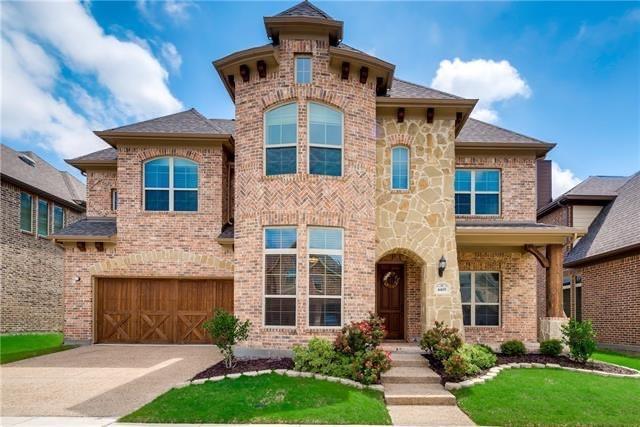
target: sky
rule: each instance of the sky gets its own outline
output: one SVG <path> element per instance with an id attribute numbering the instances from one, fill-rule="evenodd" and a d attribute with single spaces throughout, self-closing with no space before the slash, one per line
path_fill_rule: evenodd
<path id="1" fill-rule="evenodd" d="M 326 2 L 313 3 L 344 24 L 344 42 L 396 65 L 395 77 L 479 100 L 474 117 L 558 145 L 548 156 L 553 162 L 555 196 L 591 175 L 628 175 L 640 170 L 640 2 Z M 1 2 L 2 57 L 0 128 L 2 142 L 18 150 L 32 150 L 58 168 L 75 172 L 64 160 L 108 147 L 91 132 L 106 129 L 195 107 L 207 117 L 233 118 L 235 108 L 210 62 L 230 53 L 268 43 L 262 19 L 294 5 L 295 1 L 234 2 L 138 1 L 45 2 Z"/>

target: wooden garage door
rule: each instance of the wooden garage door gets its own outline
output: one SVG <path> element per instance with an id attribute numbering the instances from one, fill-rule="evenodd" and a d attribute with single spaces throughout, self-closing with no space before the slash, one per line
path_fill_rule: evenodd
<path id="1" fill-rule="evenodd" d="M 211 317 L 215 308 L 221 307 L 228 311 L 233 312 L 233 280 L 171 280 L 128 278 L 99 278 L 97 282 L 97 328 L 98 342 L 113 343 L 210 343 L 210 338 L 202 327 L 203 322 Z"/>

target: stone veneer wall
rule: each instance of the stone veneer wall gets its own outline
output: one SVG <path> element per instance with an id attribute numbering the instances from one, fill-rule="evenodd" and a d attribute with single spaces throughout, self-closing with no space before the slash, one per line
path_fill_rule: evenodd
<path id="1" fill-rule="evenodd" d="M 511 339 L 516 339 L 528 342 L 537 342 L 537 324 L 536 291 L 535 283 L 536 277 L 536 260 L 531 254 L 520 252 L 477 250 L 470 248 L 460 248 L 459 253 L 459 265 L 460 271 L 499 271 L 501 275 L 501 322 L 499 327 L 464 327 L 467 342 L 475 342 L 496 343 Z"/>
<path id="2" fill-rule="evenodd" d="M 416 259 L 422 263 L 422 291 L 420 297 L 421 317 L 420 329 L 424 330 L 436 320 L 443 321 L 462 330 L 462 314 L 461 310 L 455 232 L 453 181 L 455 168 L 454 157 L 454 121 L 452 117 L 438 117 L 432 124 L 428 124 L 425 118 L 408 113 L 403 123 L 398 123 L 394 115 L 378 116 L 376 151 L 376 241 L 376 258 L 379 259 L 390 253 L 400 253 Z M 408 191 L 390 190 L 391 164 L 391 149 L 398 144 L 410 148 L 410 182 Z M 434 287 L 438 283 L 448 283 L 450 293 L 436 296 Z M 443 255 L 447 261 L 447 267 L 442 278 L 438 276 L 438 261 Z"/>
<path id="3" fill-rule="evenodd" d="M 307 226 L 325 226 L 342 227 L 344 231 L 343 323 L 361 319 L 375 308 L 375 138 L 375 80 L 362 85 L 354 71 L 347 81 L 340 78 L 340 71 L 329 66 L 328 38 L 310 40 L 293 38 L 281 33 L 279 49 L 279 69 L 268 69 L 267 78 L 260 79 L 254 72 L 246 83 L 236 76 L 235 237 L 235 312 L 240 318 L 252 320 L 252 325 L 248 346 L 277 348 L 289 347 L 295 343 L 307 341 L 313 335 L 334 334 L 335 330 L 308 327 Z M 271 225 L 292 225 L 298 230 L 297 291 L 297 319 L 295 328 L 263 327 L 264 284 L 263 273 L 263 227 Z M 309 101 L 321 102 L 344 112 L 344 128 L 343 177 L 312 176 L 307 173 L 307 105 Z M 298 121 L 297 174 L 266 177 L 263 170 L 263 115 L 267 109 L 289 102 L 298 102 Z M 298 85 L 294 84 L 294 57 L 296 53 L 312 54 L 312 84 Z"/>
<path id="4" fill-rule="evenodd" d="M 114 217 L 117 213 L 112 210 L 111 197 L 111 189 L 117 189 L 117 171 L 115 167 L 112 169 L 90 169 L 86 171 L 87 183 L 87 217 Z"/>
<path id="5" fill-rule="evenodd" d="M 2 262 L 1 270 L 0 309 L 0 332 L 49 331 L 61 331 L 63 324 L 63 250 L 47 238 L 36 237 L 37 221 L 37 206 L 38 198 L 35 194 L 25 191 L 33 196 L 32 234 L 20 231 L 20 194 L 22 190 L 14 185 L 3 181 L 1 185 L 0 258 Z M 83 217 L 83 213 L 64 207 L 66 225 L 72 223 Z M 53 202 L 49 201 L 51 210 Z"/>

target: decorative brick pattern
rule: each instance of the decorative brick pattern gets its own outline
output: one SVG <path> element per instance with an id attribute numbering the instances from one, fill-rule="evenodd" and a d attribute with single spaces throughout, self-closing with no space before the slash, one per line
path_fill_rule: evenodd
<path id="1" fill-rule="evenodd" d="M 117 189 L 117 171 L 114 169 L 97 169 L 93 170 L 89 169 L 86 174 L 87 180 L 87 217 L 115 217 L 117 213 L 112 210 L 111 195 L 111 189 Z"/>

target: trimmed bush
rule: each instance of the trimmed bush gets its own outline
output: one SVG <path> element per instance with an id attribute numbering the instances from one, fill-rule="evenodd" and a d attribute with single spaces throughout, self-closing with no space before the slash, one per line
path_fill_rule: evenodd
<path id="1" fill-rule="evenodd" d="M 501 349 L 501 353 L 506 356 L 521 356 L 526 353 L 526 349 L 522 341 L 518 340 L 510 340 L 502 343 L 500 347 Z"/>
<path id="2" fill-rule="evenodd" d="M 391 361 L 390 354 L 378 348 L 375 349 L 357 353 L 354 358 L 352 364 L 352 379 L 364 384 L 372 384 L 378 382 L 381 374 L 391 368 Z"/>
<path id="3" fill-rule="evenodd" d="M 227 368 L 233 367 L 235 363 L 235 358 L 232 346 L 247 339 L 251 323 L 249 320 L 242 322 L 237 317 L 221 308 L 217 308 L 212 318 L 203 323 L 203 327 L 211 336 L 214 343 L 220 350 L 224 358 L 224 363 Z"/>
<path id="4" fill-rule="evenodd" d="M 470 372 L 474 370 L 478 372 L 484 370 L 494 367 L 497 361 L 497 357 L 483 346 L 477 345 L 464 344 L 456 353 L 464 358 L 470 368 L 467 372 L 467 374 L 472 374 L 477 372 Z M 478 369 L 473 369 L 474 366 Z"/>
<path id="5" fill-rule="evenodd" d="M 337 350 L 345 354 L 349 354 L 353 355 L 359 352 L 369 351 L 379 346 L 386 334 L 383 319 L 373 313 L 369 313 L 369 319 L 358 322 L 353 322 L 349 325 L 345 325 L 337 336 L 334 345 Z"/>
<path id="6" fill-rule="evenodd" d="M 352 362 L 350 357 L 337 351 L 332 343 L 326 339 L 318 338 L 313 338 L 308 342 L 307 346 L 297 345 L 293 346 L 293 360 L 295 369 L 300 371 L 311 372 L 331 376 L 350 378 L 352 369 Z"/>
<path id="7" fill-rule="evenodd" d="M 568 324 L 562 326 L 563 338 L 563 342 L 569 346 L 571 358 L 580 363 L 586 363 L 589 358 L 596 349 L 596 335 L 592 327 L 591 321 L 584 321 L 582 322 L 571 319 Z"/>
<path id="8" fill-rule="evenodd" d="M 463 343 L 461 338 L 458 334 L 458 328 L 453 328 L 445 327 L 443 322 L 436 321 L 435 326 L 424 333 L 420 342 L 420 347 L 428 353 L 432 355 L 440 361 L 444 361 L 448 359 L 461 347 Z"/>
<path id="9" fill-rule="evenodd" d="M 469 365 L 461 355 L 457 354 L 453 354 L 453 355 L 443 362 L 445 373 L 447 377 L 454 381 L 459 381 L 463 379 L 468 373 L 470 369 Z"/>
<path id="10" fill-rule="evenodd" d="M 562 352 L 563 346 L 561 341 L 556 339 L 550 339 L 540 343 L 540 352 L 541 354 L 554 357 L 557 356 Z"/>
<path id="11" fill-rule="evenodd" d="M 488 345 L 486 344 L 480 343 L 476 344 L 476 345 L 481 347 L 488 351 L 489 353 L 494 354 L 495 354 L 494 350 Z"/>

